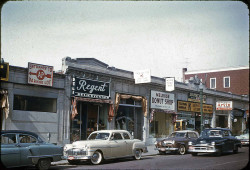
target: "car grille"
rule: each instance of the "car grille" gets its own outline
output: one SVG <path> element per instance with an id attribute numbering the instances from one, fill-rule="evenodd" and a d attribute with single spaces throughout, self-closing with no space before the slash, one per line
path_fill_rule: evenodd
<path id="1" fill-rule="evenodd" d="M 66 154 L 69 155 L 75 156 L 82 155 L 86 155 L 86 151 L 79 149 L 70 149 L 66 151 Z"/>

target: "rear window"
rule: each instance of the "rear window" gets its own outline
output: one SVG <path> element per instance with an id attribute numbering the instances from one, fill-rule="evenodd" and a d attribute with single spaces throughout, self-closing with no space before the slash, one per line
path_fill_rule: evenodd
<path id="1" fill-rule="evenodd" d="M 1 144 L 12 144 L 17 143 L 16 140 L 17 142 L 16 138 L 16 134 L 2 134 L 1 137 Z"/>

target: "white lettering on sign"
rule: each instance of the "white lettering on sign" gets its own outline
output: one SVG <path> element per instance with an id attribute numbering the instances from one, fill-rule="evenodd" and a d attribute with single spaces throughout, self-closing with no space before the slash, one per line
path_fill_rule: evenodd
<path id="1" fill-rule="evenodd" d="M 232 101 L 217 101 L 216 104 L 216 110 L 232 110 L 233 106 L 233 105 Z"/>
<path id="2" fill-rule="evenodd" d="M 89 93 L 93 93 L 93 91 L 103 91 L 101 92 L 105 91 L 105 84 L 106 86 L 105 82 L 104 84 L 100 86 L 87 84 L 88 83 L 84 80 L 80 80 L 79 83 L 80 87 L 77 87 L 77 90 L 81 90 L 82 89 L 83 91 L 87 91 L 87 89 Z"/>
<path id="3" fill-rule="evenodd" d="M 167 110 L 172 110 L 176 109 L 173 107 L 175 106 L 174 99 L 174 94 L 161 92 L 155 91 L 152 90 L 151 93 L 151 108 Z"/>

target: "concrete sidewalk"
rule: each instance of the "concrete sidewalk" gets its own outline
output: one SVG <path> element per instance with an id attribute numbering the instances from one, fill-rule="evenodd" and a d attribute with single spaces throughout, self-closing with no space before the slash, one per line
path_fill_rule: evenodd
<path id="1" fill-rule="evenodd" d="M 148 152 L 146 153 L 144 153 L 143 152 L 142 157 L 145 156 L 157 155 L 158 153 L 157 149 L 156 151 L 155 149 L 154 151 L 155 145 L 149 145 L 148 147 L 147 145 Z M 51 165 L 57 165 L 68 164 L 68 161 L 66 160 L 60 160 L 62 161 L 52 162 Z"/>

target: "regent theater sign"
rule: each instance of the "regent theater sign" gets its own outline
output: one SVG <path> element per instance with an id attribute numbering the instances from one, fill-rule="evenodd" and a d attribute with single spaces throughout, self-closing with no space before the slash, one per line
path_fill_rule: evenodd
<path id="1" fill-rule="evenodd" d="M 79 97 L 93 98 L 100 99 L 110 99 L 110 83 L 108 82 L 97 81 L 93 80 L 89 80 L 87 79 L 74 77 L 72 83 L 72 96 Z"/>
<path id="2" fill-rule="evenodd" d="M 178 101 L 177 103 L 177 107 L 178 111 L 196 112 L 201 112 L 200 103 L 195 102 L 183 101 Z M 203 113 L 213 113 L 213 105 L 205 104 L 203 104 Z"/>

